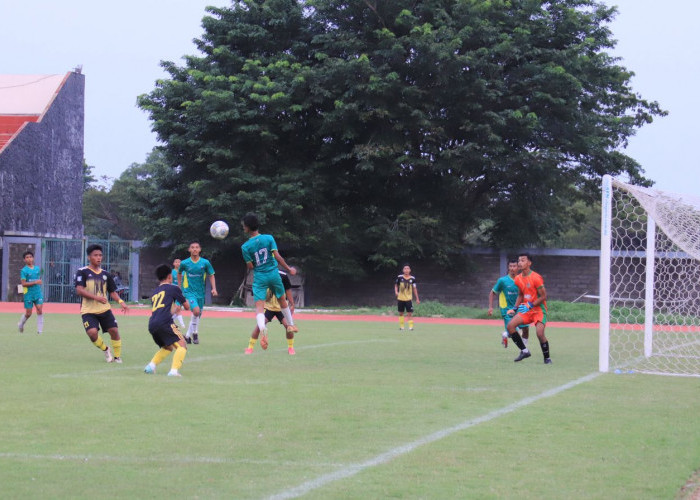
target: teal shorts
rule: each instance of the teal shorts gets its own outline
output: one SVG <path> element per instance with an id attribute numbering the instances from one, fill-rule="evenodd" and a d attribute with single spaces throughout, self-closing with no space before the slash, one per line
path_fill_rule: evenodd
<path id="1" fill-rule="evenodd" d="M 507 330 L 507 326 L 510 321 L 515 315 L 511 316 L 507 315 L 508 308 L 505 309 L 501 308 L 501 314 L 504 321 L 504 325 L 506 330 Z M 522 324 L 517 327 L 517 329 L 521 329 L 526 328 L 530 326 L 529 324 Z"/>
<path id="2" fill-rule="evenodd" d="M 205 298 L 198 296 L 194 294 L 189 294 L 183 290 L 184 297 L 186 298 L 190 305 L 191 310 L 197 307 L 202 311 L 204 307 Z"/>
<path id="3" fill-rule="evenodd" d="M 24 294 L 24 305 L 25 309 L 30 309 L 36 305 L 38 306 L 43 304 L 43 297 L 40 291 L 38 292 L 29 291 Z"/>
<path id="4" fill-rule="evenodd" d="M 252 288 L 254 300 L 257 301 L 265 301 L 266 299 L 268 288 L 272 291 L 276 298 L 279 298 L 285 295 L 285 291 L 279 271 L 275 270 L 276 271 L 263 273 L 255 272 Z"/>

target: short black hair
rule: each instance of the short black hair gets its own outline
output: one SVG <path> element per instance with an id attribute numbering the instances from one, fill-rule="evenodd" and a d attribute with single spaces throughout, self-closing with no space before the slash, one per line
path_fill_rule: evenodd
<path id="1" fill-rule="evenodd" d="M 159 282 L 163 281 L 171 274 L 172 270 L 172 269 L 169 265 L 165 264 L 161 264 L 156 268 L 155 273 L 157 278 Z"/>
<path id="2" fill-rule="evenodd" d="M 247 213 L 242 219 L 242 223 L 252 231 L 255 231 L 259 229 L 259 221 L 257 216 L 253 213 Z"/>
<path id="3" fill-rule="evenodd" d="M 507 262 L 508 262 L 508 264 L 512 263 L 516 263 L 516 265 L 518 261 L 517 257 L 510 257 Z"/>
<path id="4" fill-rule="evenodd" d="M 23 254 L 23 259 L 26 258 L 27 255 L 32 255 L 30 256 L 34 257 L 34 253 L 32 251 L 28 250 Z"/>
<path id="5" fill-rule="evenodd" d="M 188 243 L 188 247 L 195 243 L 201 245 L 200 241 L 197 239 L 193 239 Z"/>
<path id="6" fill-rule="evenodd" d="M 530 261 L 532 262 L 532 259 L 530 253 L 526 252 L 520 252 L 522 253 L 518 253 L 518 257 L 524 256 L 525 257 Z"/>
<path id="7" fill-rule="evenodd" d="M 93 245 L 89 245 L 86 250 L 86 253 L 88 256 L 95 251 L 98 250 L 102 252 L 103 250 L 102 246 L 98 244 L 91 244 Z"/>

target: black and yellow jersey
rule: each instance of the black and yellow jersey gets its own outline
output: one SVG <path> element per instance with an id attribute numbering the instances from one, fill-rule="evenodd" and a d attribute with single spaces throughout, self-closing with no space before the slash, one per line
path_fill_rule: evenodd
<path id="1" fill-rule="evenodd" d="M 112 309 L 109 302 L 110 294 L 116 290 L 116 286 L 114 281 L 110 275 L 105 270 L 101 269 L 98 273 L 86 266 L 78 270 L 75 277 L 74 286 L 82 286 L 90 293 L 100 297 L 104 297 L 108 300 L 105 304 L 96 300 L 87 298 L 81 296 L 81 314 L 99 314 Z"/>
<path id="2" fill-rule="evenodd" d="M 411 301 L 413 297 L 413 289 L 416 285 L 416 278 L 411 275 L 407 278 L 402 274 L 397 276 L 395 283 L 398 288 L 398 295 L 397 300 L 404 301 Z"/>

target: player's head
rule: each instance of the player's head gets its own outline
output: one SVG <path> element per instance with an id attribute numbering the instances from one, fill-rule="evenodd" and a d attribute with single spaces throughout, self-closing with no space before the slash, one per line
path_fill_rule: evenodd
<path id="1" fill-rule="evenodd" d="M 33 264 L 34 258 L 34 254 L 33 252 L 28 250 L 29 251 L 24 252 L 23 257 L 24 262 L 29 265 Z"/>
<path id="2" fill-rule="evenodd" d="M 403 266 L 402 271 L 404 275 L 409 275 L 411 272 L 411 268 L 409 264 L 407 263 L 406 262 Z"/>
<path id="3" fill-rule="evenodd" d="M 508 274 L 512 276 L 513 276 L 518 273 L 519 267 L 517 258 L 509 258 L 508 263 Z"/>
<path id="4" fill-rule="evenodd" d="M 201 251 L 201 245 L 199 241 L 197 240 L 191 240 L 189 244 L 188 250 L 191 256 L 195 257 L 200 255 Z"/>
<path id="5" fill-rule="evenodd" d="M 87 247 L 86 252 L 89 261 L 91 265 L 96 266 L 102 265 L 101 264 L 103 256 L 103 249 L 101 245 L 97 244 L 92 244 Z"/>
<path id="6" fill-rule="evenodd" d="M 529 253 L 525 252 L 522 252 L 518 254 L 518 266 L 520 270 L 529 269 L 532 263 L 531 257 Z"/>
<path id="7" fill-rule="evenodd" d="M 179 269 L 181 263 L 181 259 L 177 258 L 173 260 L 173 268 L 175 269 Z"/>
<path id="8" fill-rule="evenodd" d="M 259 221 L 256 215 L 252 213 L 247 213 L 242 219 L 242 224 L 245 232 L 253 232 L 259 230 Z"/>
<path id="9" fill-rule="evenodd" d="M 156 268 L 155 273 L 158 280 L 160 282 L 168 281 L 168 279 L 172 280 L 172 268 L 166 264 L 161 264 Z"/>

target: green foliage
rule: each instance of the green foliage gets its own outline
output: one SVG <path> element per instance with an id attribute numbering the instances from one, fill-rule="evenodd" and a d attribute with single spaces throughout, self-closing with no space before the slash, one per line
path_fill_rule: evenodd
<path id="1" fill-rule="evenodd" d="M 431 259 L 449 267 L 469 240 L 510 248 L 550 241 L 582 219 L 576 203 L 588 204 L 597 197 L 602 174 L 625 175 L 635 182 L 645 183 L 638 163 L 617 151 L 639 127 L 664 113 L 655 102 L 645 101 L 630 88 L 631 73 L 606 53 L 615 45 L 607 25 L 616 11 L 594 0 L 457 2 L 440 0 L 381 2 L 264 0 L 233 2 L 231 8 L 210 8 L 198 46 L 201 56 L 188 56 L 183 67 L 164 61 L 169 78 L 158 81 L 153 92 L 139 97 L 139 106 L 149 113 L 163 146 L 163 162 L 137 190 L 142 200 L 135 213 L 149 241 L 179 240 L 184 232 L 202 238 L 210 221 L 220 218 L 235 224 L 248 210 L 260 214 L 264 231 L 275 234 L 284 252 L 318 277 L 359 276 L 367 269 L 393 267 L 402 259 Z M 240 244 L 240 238 L 230 238 L 220 245 L 224 249 Z"/>

